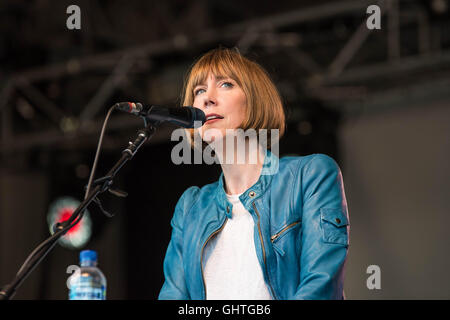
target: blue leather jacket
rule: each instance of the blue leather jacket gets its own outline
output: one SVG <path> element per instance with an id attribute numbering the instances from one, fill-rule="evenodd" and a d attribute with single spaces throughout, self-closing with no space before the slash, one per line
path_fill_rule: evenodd
<path id="1" fill-rule="evenodd" d="M 324 154 L 316 154 L 300 157 L 287 157 L 279 158 L 268 150 L 264 162 L 263 170 L 258 181 L 240 196 L 241 202 L 250 213 L 255 223 L 254 243 L 265 281 L 273 298 L 286 300 L 301 299 L 344 299 L 344 270 L 349 244 L 349 220 L 342 176 L 337 163 L 330 157 Z M 232 205 L 228 200 L 224 189 L 222 173 L 218 181 L 200 188 L 195 186 L 188 188 L 179 199 L 171 222 L 172 233 L 164 261 L 164 269 L 165 281 L 159 295 L 159 299 L 201 300 L 207 298 L 203 275 L 203 251 L 208 241 L 222 229 L 227 218 L 231 218 Z"/>

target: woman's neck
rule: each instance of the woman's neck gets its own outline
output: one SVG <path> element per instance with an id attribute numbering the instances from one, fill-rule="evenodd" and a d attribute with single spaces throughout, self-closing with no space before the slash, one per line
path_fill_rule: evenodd
<path id="1" fill-rule="evenodd" d="M 224 186 L 226 194 L 240 194 L 249 188 L 257 182 L 260 176 L 262 169 L 265 155 L 264 151 L 260 146 L 252 147 L 247 144 L 245 150 L 240 150 L 234 149 L 234 159 L 228 155 L 228 159 L 225 150 L 218 154 L 216 150 L 216 156 L 219 157 L 225 181 L 224 182 Z"/>

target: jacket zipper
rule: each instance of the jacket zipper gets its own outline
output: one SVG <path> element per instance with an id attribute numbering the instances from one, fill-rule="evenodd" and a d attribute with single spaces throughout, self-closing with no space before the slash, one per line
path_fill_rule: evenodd
<path id="1" fill-rule="evenodd" d="M 273 242 L 283 233 L 289 229 L 293 227 L 299 223 L 298 221 L 293 223 L 292 223 L 283 228 L 282 230 L 275 234 L 276 235 L 271 236 L 271 241 Z"/>
<path id="2" fill-rule="evenodd" d="M 203 251 L 206 245 L 212 237 L 221 231 L 224 227 L 228 219 L 226 218 L 224 222 L 222 224 L 219 229 L 215 230 L 207 239 L 203 245 L 201 251 L 201 262 L 200 260 L 202 278 L 204 291 L 204 297 L 206 301 L 206 287 L 203 270 Z"/>
<path id="3" fill-rule="evenodd" d="M 259 236 L 262 248 L 263 254 L 263 259 L 264 263 L 265 271 L 267 274 L 268 283 L 273 296 L 276 300 L 277 299 L 273 288 L 270 282 L 270 279 L 267 267 L 266 260 L 265 246 L 264 246 L 262 234 L 260 224 L 260 216 L 258 211 L 254 202 L 253 201 L 252 205 L 258 217 L 258 228 Z"/>

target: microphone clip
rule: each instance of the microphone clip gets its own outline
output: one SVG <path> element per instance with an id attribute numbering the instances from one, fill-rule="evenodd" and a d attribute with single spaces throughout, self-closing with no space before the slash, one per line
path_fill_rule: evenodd
<path id="1" fill-rule="evenodd" d="M 117 189 L 112 189 L 111 186 L 113 182 L 113 176 L 104 176 L 93 181 L 92 183 L 92 187 L 94 187 L 98 185 L 101 185 L 100 193 L 107 191 L 112 194 L 118 197 L 124 198 L 128 196 L 128 193 L 124 191 Z M 105 216 L 109 217 L 109 218 L 114 216 L 116 214 L 111 213 L 104 209 L 100 200 L 97 196 L 93 200 L 93 202 L 97 204 L 100 210 Z M 85 186 L 86 190 L 87 186 Z"/>

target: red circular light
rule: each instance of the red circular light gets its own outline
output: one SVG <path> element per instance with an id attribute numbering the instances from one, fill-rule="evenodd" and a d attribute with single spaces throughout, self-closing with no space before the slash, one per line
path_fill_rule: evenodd
<path id="1" fill-rule="evenodd" d="M 61 223 L 68 220 L 71 216 L 73 214 L 74 210 L 73 208 L 61 208 L 58 214 L 57 222 Z M 79 221 L 77 224 L 70 229 L 67 233 L 67 234 L 71 234 L 75 233 L 79 230 L 80 226 L 80 225 Z"/>

